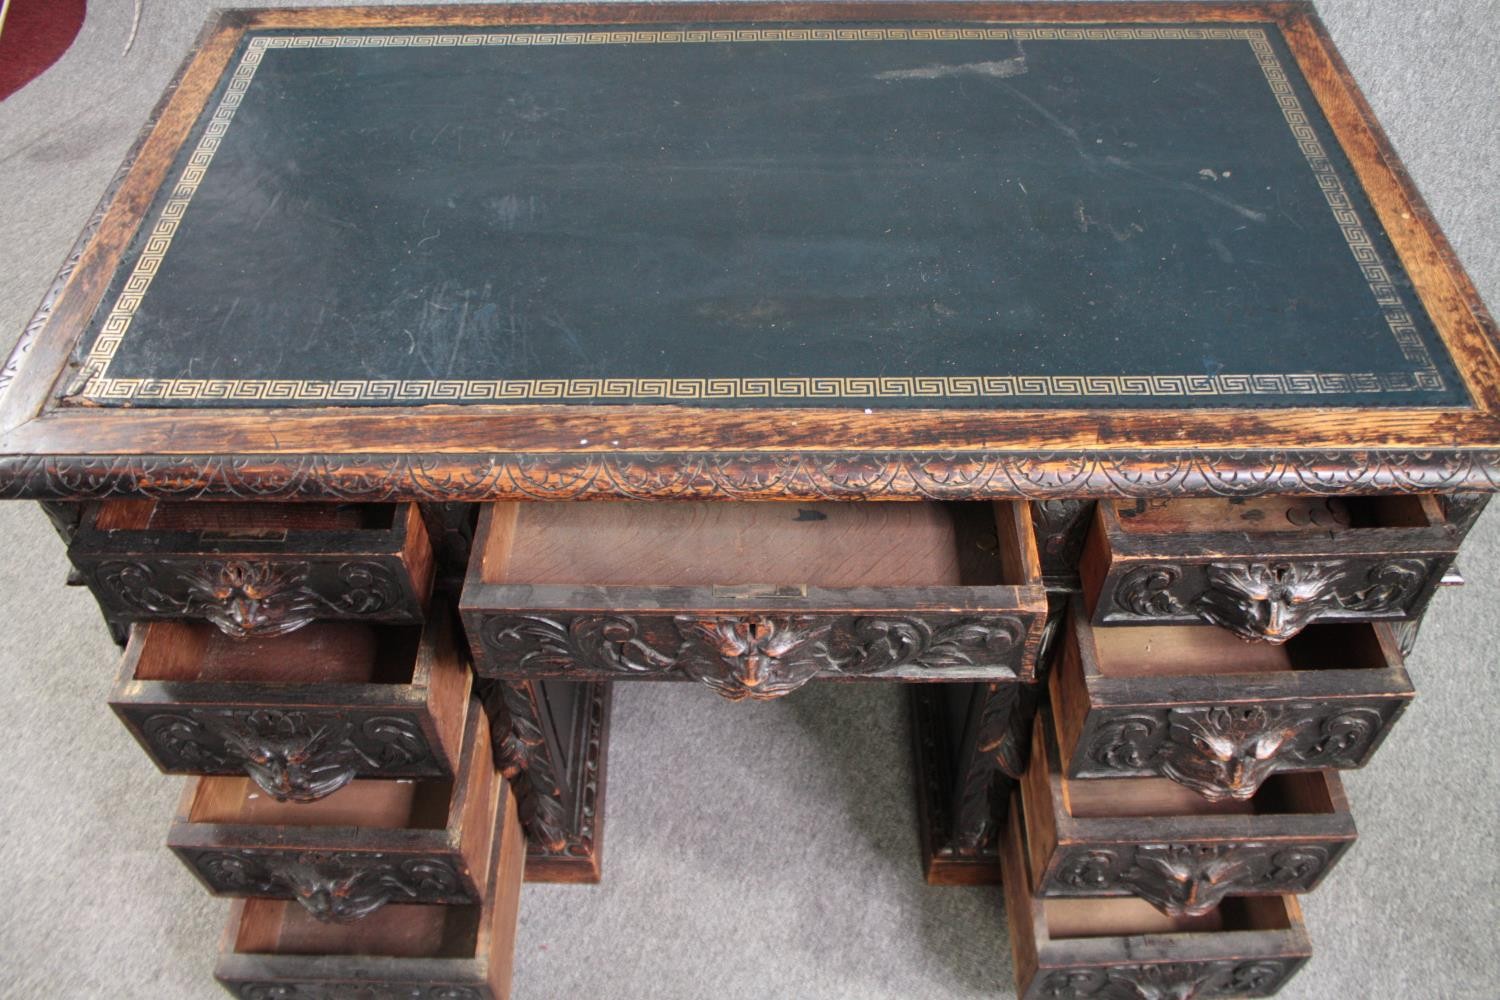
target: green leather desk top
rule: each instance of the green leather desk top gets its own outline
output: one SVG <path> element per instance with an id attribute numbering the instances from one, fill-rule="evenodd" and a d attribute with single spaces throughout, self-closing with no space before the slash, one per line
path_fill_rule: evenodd
<path id="1" fill-rule="evenodd" d="M 255 31 L 244 36 L 79 342 L 80 371 L 63 404 L 147 407 L 329 406 L 447 403 L 675 403 L 719 407 L 993 408 L 1468 407 L 1470 395 L 1276 26 L 1244 25 L 796 25 Z"/>

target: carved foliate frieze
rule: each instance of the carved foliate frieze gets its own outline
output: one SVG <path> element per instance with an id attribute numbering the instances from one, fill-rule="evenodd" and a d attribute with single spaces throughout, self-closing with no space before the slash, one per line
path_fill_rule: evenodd
<path id="1" fill-rule="evenodd" d="M 1279 771 L 1359 767 L 1399 706 L 1388 704 L 1374 705 L 1306 703 L 1251 704 L 1191 706 L 1152 711 L 1129 711 L 1113 714 L 1091 725 L 1081 739 L 1074 771 L 1080 777 L 1156 774 L 1168 777 L 1211 800 L 1250 799 L 1268 776 Z"/>
<path id="2" fill-rule="evenodd" d="M 672 676 L 700 680 L 730 700 L 776 698 L 792 692 L 818 675 L 863 676 L 881 674 L 913 676 L 959 669 L 993 669 L 1010 679 L 1023 664 L 1029 624 L 1021 616 L 1004 614 L 962 617 L 872 616 L 750 612 L 730 614 L 624 615 L 492 615 L 479 626 L 487 672 L 511 676 Z"/>
<path id="3" fill-rule="evenodd" d="M 162 711 L 127 709 L 127 714 L 142 735 L 159 765 L 169 771 L 205 774 L 246 773 L 265 792 L 280 801 L 312 801 L 332 794 L 357 775 L 382 776 L 418 776 L 444 773 L 417 721 L 396 715 L 357 715 L 346 712 L 289 710 L 265 708 L 197 708 L 184 706 Z"/>
<path id="4" fill-rule="evenodd" d="M 1329 864 L 1330 852 L 1326 845 L 1249 842 L 1226 843 L 1172 843 L 1076 848 L 1058 860 L 1048 895 L 1099 896 L 1129 894 L 1144 899 L 1169 915 L 1199 915 L 1210 912 L 1229 894 L 1299 892 L 1309 890 Z"/>
<path id="5" fill-rule="evenodd" d="M 1059 970 L 1048 973 L 1038 986 L 1037 994 L 1048 1000 L 1192 1000 L 1213 998 L 1270 996 L 1281 987 L 1296 969 L 1298 962 L 1282 959 L 1259 960 L 1129 964 Z"/>
<path id="6" fill-rule="evenodd" d="M 188 861 L 216 893 L 295 899 L 317 919 L 325 922 L 348 923 L 365 917 L 387 903 L 455 904 L 475 901 L 451 861 L 445 858 L 362 852 L 277 851 L 244 849 L 188 852 Z"/>
<path id="7" fill-rule="evenodd" d="M 1199 620 L 1227 628 L 1246 639 L 1284 643 L 1314 621 L 1396 618 L 1415 612 L 1431 581 L 1444 570 L 1445 557 L 1373 559 L 1238 561 L 1218 563 L 1155 563 L 1134 567 L 1120 576 L 1100 616 L 1107 623 Z"/>
<path id="8" fill-rule="evenodd" d="M 90 573 L 95 591 L 107 608 L 124 617 L 202 618 L 211 622 L 234 637 L 266 637 L 286 634 L 319 618 L 366 618 L 420 620 L 420 609 L 411 605 L 407 590 L 391 566 L 377 561 L 354 561 L 333 565 L 275 560 L 199 559 L 191 560 L 109 560 L 101 563 Z"/>
<path id="9" fill-rule="evenodd" d="M 481 1000 L 489 994 L 473 987 L 463 986 L 303 982 L 299 983 L 280 982 L 270 983 L 246 982 L 232 984 L 231 989 L 240 1000 Z"/>
<path id="10" fill-rule="evenodd" d="M 1152 498 L 1186 496 L 1331 495 L 1356 492 L 1500 492 L 1500 451 L 1472 450 L 1418 453 L 1397 451 L 1129 451 L 1060 453 L 899 451 L 842 454 L 812 451 L 545 454 L 486 452 L 403 453 L 398 455 L 313 454 L 237 455 L 19 455 L 0 458 L 0 499 L 101 499 L 123 497 L 373 501 L 579 500 L 596 498 L 865 499 L 916 497 L 939 500 L 1000 499 Z"/>

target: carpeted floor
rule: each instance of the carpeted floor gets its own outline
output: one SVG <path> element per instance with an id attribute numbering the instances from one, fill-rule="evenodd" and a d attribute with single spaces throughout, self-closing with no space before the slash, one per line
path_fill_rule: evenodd
<path id="1" fill-rule="evenodd" d="M 607 805 L 606 883 L 598 887 L 527 887 L 523 896 L 515 981 L 517 1000 L 696 998 L 972 998 L 1013 996 L 1011 965 L 998 889 L 927 889 L 919 879 L 904 711 L 893 687 L 814 687 L 776 704 L 731 706 L 697 685 L 622 685 L 616 701 Z M 104 706 L 117 656 L 85 592 L 63 589 L 63 549 L 34 506 L 0 505 L 0 531 L 10 554 L 0 579 L 0 724 L 9 754 L 0 784 L 0 997 L 170 1000 L 216 996 L 210 974 L 227 903 L 210 899 L 161 844 L 183 781 L 158 775 Z M 1362 835 L 1352 854 L 1304 904 L 1317 955 L 1283 997 L 1492 998 L 1500 994 L 1500 786 L 1493 763 L 1500 748 L 1491 716 L 1500 698 L 1494 654 L 1500 635 L 1500 513 L 1481 522 L 1461 563 L 1471 585 L 1439 595 L 1411 669 L 1421 695 L 1371 766 L 1346 778 Z M 19 332 L 211 5 L 190 0 L 145 0 L 140 33 L 126 54 L 132 3 L 96 2 L 75 45 L 57 65 L 0 107 L 0 331 Z M 1419 6 L 1392 0 L 1326 0 L 1323 15 L 1405 159 L 1488 300 L 1500 304 L 1500 108 L 1493 81 L 1500 68 L 1500 4 L 1493 0 L 1440 0 Z"/>

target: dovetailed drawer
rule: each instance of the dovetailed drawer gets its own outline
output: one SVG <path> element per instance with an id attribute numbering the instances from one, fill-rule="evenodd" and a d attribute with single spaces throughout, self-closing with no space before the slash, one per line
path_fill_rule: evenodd
<path id="1" fill-rule="evenodd" d="M 320 922 L 294 901 L 253 898 L 234 901 L 215 968 L 216 979 L 240 1000 L 371 1000 L 376 997 L 409 1000 L 506 1000 L 509 996 L 525 845 L 514 798 L 502 783 L 501 800 L 489 854 L 482 904 L 449 906 L 392 903 L 352 923 Z"/>
<path id="2" fill-rule="evenodd" d="M 1403 620 L 1419 616 L 1453 562 L 1463 532 L 1448 520 L 1437 497 L 1406 495 L 1333 499 L 1277 497 L 1243 499 L 1195 498 L 1130 502 L 1099 501 L 1080 562 L 1080 572 L 1092 622 L 1100 626 L 1212 622 L 1247 638 L 1282 643 L 1315 622 Z"/>
<path id="3" fill-rule="evenodd" d="M 1023 804 L 1018 794 L 1013 796 L 1000 851 L 1007 915 L 1020 1000 L 1087 1000 L 1108 997 L 1169 997 L 1175 1000 L 1271 996 L 1284 986 L 1311 955 L 1311 947 L 1296 896 L 1284 895 L 1228 898 L 1199 915 L 1167 915 L 1137 898 L 1067 899 L 1047 898 L 1033 892 L 1025 863 L 1029 852 Z"/>
<path id="4" fill-rule="evenodd" d="M 1047 603 L 1026 503 L 619 503 L 605 504 L 490 504 L 482 513 L 461 605 L 478 673 L 488 677 L 597 679 L 699 679 L 730 699 L 778 697 L 814 678 L 961 681 L 1033 679 Z"/>
<path id="5" fill-rule="evenodd" d="M 1170 916 L 1207 914 L 1227 897 L 1310 892 L 1356 839 L 1356 832 L 1340 779 L 1332 770 L 1271 775 L 1249 799 L 1210 800 L 1166 778 L 1121 778 L 1071 779 L 1064 773 L 1050 718 L 1043 712 L 1035 722 L 1029 767 L 1020 785 L 1033 891 L 1044 897 L 1138 897 Z"/>
<path id="6" fill-rule="evenodd" d="M 493 765 L 486 714 L 474 700 L 468 709 L 457 775 L 454 779 L 356 779 L 317 802 L 277 802 L 243 777 L 203 777 L 190 780 L 168 838 L 168 845 L 214 895 L 296 899 L 315 919 L 339 923 L 365 918 L 387 903 L 426 904 L 481 903 L 505 785 Z"/>
<path id="7" fill-rule="evenodd" d="M 86 512 L 69 547 L 69 557 L 111 620 L 201 619 L 238 638 L 281 635 L 321 619 L 420 624 L 432 586 L 434 557 L 426 528 L 416 504 L 236 503 L 122 500 L 94 504 Z"/>
<path id="8" fill-rule="evenodd" d="M 133 625 L 110 705 L 156 764 L 167 773 L 248 776 L 267 794 L 278 800 L 309 801 L 331 794 L 356 777 L 448 777 L 457 765 L 472 678 L 446 608 L 436 608 L 427 626 L 377 626 L 358 623 L 319 622 L 289 634 L 267 639 L 232 639 L 206 622 L 152 622 Z"/>
<path id="9" fill-rule="evenodd" d="M 1314 625 L 1284 644 L 1248 643 L 1215 626 L 1142 626 L 1106 629 L 1092 627 L 1076 597 L 1070 607 L 1062 649 L 1049 679 L 1052 712 L 1064 771 L 1071 778 L 1165 776 L 1211 799 L 1249 799 L 1273 773 L 1359 767 L 1368 760 L 1415 694 L 1390 625 L 1357 623 Z"/>

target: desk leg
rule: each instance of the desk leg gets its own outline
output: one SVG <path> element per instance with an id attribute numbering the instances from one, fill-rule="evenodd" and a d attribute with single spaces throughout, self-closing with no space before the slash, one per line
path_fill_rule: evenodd
<path id="1" fill-rule="evenodd" d="M 909 686 L 917 783 L 918 811 L 924 871 L 928 883 L 947 885 L 995 884 L 1001 881 L 996 840 L 1012 789 L 1024 770 L 1029 724 L 1034 712 L 1038 687 L 1011 682 L 979 684 L 914 684 Z"/>
<path id="2" fill-rule="evenodd" d="M 599 882 L 601 874 L 608 726 L 612 690 L 609 682 L 489 681 L 480 692 L 491 718 L 496 766 L 511 780 L 528 838 L 527 880 L 538 882 Z"/>

